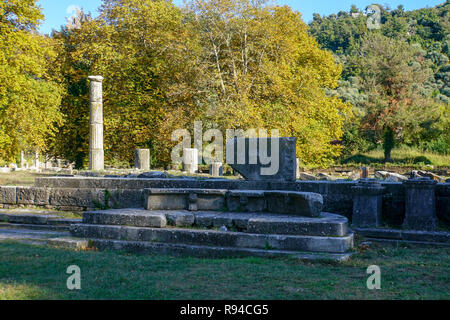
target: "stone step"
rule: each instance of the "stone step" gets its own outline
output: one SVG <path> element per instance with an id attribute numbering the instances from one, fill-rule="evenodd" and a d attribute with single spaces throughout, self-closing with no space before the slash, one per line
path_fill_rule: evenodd
<path id="1" fill-rule="evenodd" d="M 320 194 L 308 192 L 283 191 L 277 190 L 270 191 L 260 190 L 242 190 L 208 189 L 172 188 L 144 189 L 145 199 L 145 208 L 148 210 L 158 210 L 221 211 L 244 212 L 269 212 L 279 214 L 284 214 L 311 217 L 318 217 L 322 211 L 323 205 L 323 199 Z"/>
<path id="2" fill-rule="evenodd" d="M 28 209 L 17 209 L 13 210 L 0 210 L 0 222 L 7 223 L 23 224 L 36 225 L 69 225 L 75 223 L 79 223 L 83 220 L 79 219 L 67 219 L 55 214 L 51 211 L 36 210 Z"/>
<path id="3" fill-rule="evenodd" d="M 54 225 L 48 224 L 44 225 L 36 224 L 30 224 L 8 223 L 0 223 L 0 229 L 14 229 L 31 230 L 52 231 L 69 231 L 70 227 L 70 225 Z"/>
<path id="4" fill-rule="evenodd" d="M 83 223 L 89 224 L 112 225 L 119 225 L 141 227 L 145 227 L 164 228 L 167 224 L 166 214 L 162 211 L 150 211 L 138 209 L 110 209 L 112 210 L 94 211 L 88 211 L 83 213 Z"/>
<path id="5" fill-rule="evenodd" d="M 405 230 L 394 229 L 380 228 L 353 228 L 358 234 L 368 238 L 397 240 L 412 241 L 427 243 L 425 242 L 436 243 L 440 243 L 450 245 L 450 232 L 446 231 L 427 231 Z"/>
<path id="6" fill-rule="evenodd" d="M 77 249 L 85 249 L 90 247 L 91 246 L 91 242 L 87 240 L 69 237 L 58 237 L 60 238 L 56 238 L 48 239 L 47 244 L 50 246 L 62 248 Z"/>
<path id="7" fill-rule="evenodd" d="M 49 239 L 53 238 L 62 237 L 66 237 L 70 235 L 68 232 L 64 232 L 46 231 L 40 230 L 18 229 L 14 229 L 2 228 L 0 231 L 0 241 L 8 241 L 33 242 L 46 243 Z"/>
<path id="8" fill-rule="evenodd" d="M 97 239 L 92 239 L 89 244 L 101 250 L 122 250 L 135 253 L 156 254 L 165 254 L 179 256 L 191 256 L 205 258 L 238 257 L 246 257 L 250 256 L 267 258 L 286 257 L 304 261 L 323 262 L 341 262 L 346 261 L 354 254 L 353 252 L 339 253 L 300 252 L 294 251 L 271 250 L 263 249 L 228 247 L 222 247 L 186 244 L 178 244 L 154 242 L 132 241 Z"/>
<path id="9" fill-rule="evenodd" d="M 344 253 L 353 248 L 353 234 L 351 233 L 342 237 L 304 236 L 264 234 L 253 234 L 241 232 L 229 232 L 210 230 L 187 229 L 177 228 L 154 228 L 85 224 L 73 224 L 70 229 L 72 236 L 80 238 L 93 239 L 100 239 L 157 242 L 177 244 L 176 243 L 195 245 L 205 245 L 209 246 L 281 250 L 294 251 Z"/>
<path id="10" fill-rule="evenodd" d="M 348 222 L 347 218 L 337 215 L 323 212 L 319 218 L 313 218 L 263 213 L 238 213 L 222 212 L 200 211 L 192 212 L 184 210 L 163 211 L 159 210 L 151 211 L 139 209 L 112 209 L 114 210 L 96 211 L 89 211 L 84 213 L 83 218 L 83 223 L 89 224 L 112 225 L 121 225 L 139 227 L 146 227 L 163 228 L 167 225 L 181 227 L 218 228 L 224 226 L 232 230 L 237 230 L 250 233 L 323 236 L 345 236 L 348 232 L 347 226 Z"/>

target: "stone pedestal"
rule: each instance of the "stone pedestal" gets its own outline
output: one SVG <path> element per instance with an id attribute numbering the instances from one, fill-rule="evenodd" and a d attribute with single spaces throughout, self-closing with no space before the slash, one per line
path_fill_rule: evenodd
<path id="1" fill-rule="evenodd" d="M 368 179 L 369 177 L 369 168 L 367 167 L 361 167 L 360 178 L 363 179 Z"/>
<path id="2" fill-rule="evenodd" d="M 296 158 L 296 180 L 300 180 L 301 176 L 300 178 L 300 162 L 299 158 Z"/>
<path id="3" fill-rule="evenodd" d="M 223 163 L 221 162 L 214 162 L 210 164 L 210 175 L 214 176 L 215 177 L 223 176 Z"/>
<path id="4" fill-rule="evenodd" d="M 140 170 L 150 170 L 150 150 L 148 149 L 136 149 L 135 152 L 135 169 Z"/>
<path id="5" fill-rule="evenodd" d="M 184 171 L 190 174 L 193 174 L 198 172 L 198 150 L 194 148 L 186 148 L 184 149 L 183 150 L 183 171 Z"/>
<path id="6" fill-rule="evenodd" d="M 415 230 L 421 230 L 434 231 L 437 226 L 436 207 L 435 190 L 437 182 L 427 178 L 416 178 L 404 182 L 403 185 L 405 189 L 405 216 L 404 227 Z"/>
<path id="7" fill-rule="evenodd" d="M 89 76 L 90 84 L 90 134 L 89 165 L 89 169 L 95 171 L 104 170 L 104 160 L 103 137 L 103 116 L 102 93 L 102 85 L 103 77 L 99 76 Z"/>
<path id="8" fill-rule="evenodd" d="M 352 187 L 353 197 L 353 209 L 352 224 L 356 227 L 377 227 L 381 226 L 382 216 L 382 196 L 384 188 L 376 179 L 360 179 L 356 186 Z"/>
<path id="9" fill-rule="evenodd" d="M 39 152 L 37 151 L 35 151 L 35 154 L 34 165 L 37 171 L 38 169 L 39 171 L 40 165 Z"/>

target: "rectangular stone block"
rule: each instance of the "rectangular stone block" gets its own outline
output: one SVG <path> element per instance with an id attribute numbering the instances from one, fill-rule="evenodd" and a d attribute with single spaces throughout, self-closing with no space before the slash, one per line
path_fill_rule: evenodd
<path id="1" fill-rule="evenodd" d="M 112 225 L 119 225 L 141 227 L 147 227 L 164 228 L 167 223 L 165 212 L 149 212 L 148 210 L 130 209 L 112 209 L 114 210 L 94 211 L 88 211 L 83 214 L 83 223 L 91 224 Z"/>
<path id="2" fill-rule="evenodd" d="M 183 227 L 188 227 L 193 225 L 195 221 L 195 217 L 192 213 L 185 211 L 170 211 L 166 213 L 167 223 L 172 226 Z"/>
<path id="3" fill-rule="evenodd" d="M 281 137 L 283 138 L 235 138 L 227 141 L 227 162 L 231 167 L 242 175 L 246 180 L 257 181 L 265 180 L 274 181 L 295 181 L 297 173 L 296 148 L 296 138 Z"/>
<path id="4" fill-rule="evenodd" d="M 267 234 L 305 235 L 316 236 L 332 236 L 341 237 L 347 235 L 347 218 L 333 214 L 323 213 L 321 218 L 310 218 L 286 216 L 264 216 L 260 217 L 256 216 L 249 220 L 247 231 L 248 233 Z"/>
<path id="5" fill-rule="evenodd" d="M 265 194 L 267 208 L 266 211 L 272 213 L 277 213 L 303 216 L 308 217 L 319 217 L 323 208 L 323 197 L 319 194 L 315 193 L 303 192 L 275 191 L 266 191 Z"/>
<path id="6" fill-rule="evenodd" d="M 135 189 L 113 189 L 109 190 L 110 195 L 108 203 L 109 207 L 114 209 L 125 208 L 141 208 L 145 207 L 144 199 L 143 190 Z"/>
<path id="7" fill-rule="evenodd" d="M 185 194 L 151 194 L 147 197 L 146 208 L 148 210 L 187 210 L 187 199 Z"/>
<path id="8" fill-rule="evenodd" d="M 216 195 L 198 194 L 197 197 L 197 209 L 200 210 L 209 210 L 216 211 L 223 210 L 225 207 L 225 197 L 220 195 Z"/>
<path id="9" fill-rule="evenodd" d="M 16 190 L 17 188 L 13 186 L 1 186 L 0 189 L 0 204 L 16 204 L 17 202 Z"/>
<path id="10" fill-rule="evenodd" d="M 17 193 L 17 204 L 32 205 L 49 205 L 49 199 L 50 189 L 45 188 L 29 187 L 17 187 L 16 191 Z"/>
<path id="11" fill-rule="evenodd" d="M 225 200 L 226 190 L 204 189 L 196 189 L 173 188 L 169 189 L 145 189 L 146 199 L 145 209 L 150 210 L 188 210 L 192 211 L 203 210 L 221 210 L 225 208 Z"/>
<path id="12" fill-rule="evenodd" d="M 63 206 L 72 206 L 86 208 L 96 208 L 94 207 L 105 205 L 105 189 L 82 189 L 62 188 L 60 189 L 52 189 L 50 192 L 49 201 L 50 205 L 58 207 Z"/>
<path id="13" fill-rule="evenodd" d="M 229 190 L 227 197 L 227 205 L 228 211 L 235 212 L 261 212 L 265 210 L 265 206 L 264 191 L 253 190 L 249 191 L 233 190 Z"/>

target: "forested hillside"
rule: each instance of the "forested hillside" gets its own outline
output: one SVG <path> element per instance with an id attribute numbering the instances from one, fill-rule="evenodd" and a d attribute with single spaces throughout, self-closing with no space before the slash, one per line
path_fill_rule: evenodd
<path id="1" fill-rule="evenodd" d="M 329 90 L 328 94 L 335 95 L 352 104 L 356 117 L 347 127 L 343 140 L 346 154 L 356 151 L 365 151 L 383 142 L 386 153 L 386 160 L 389 160 L 389 152 L 394 144 L 405 144 L 440 153 L 448 153 L 450 149 L 449 116 L 450 88 L 450 67 L 449 63 L 450 41 L 449 17 L 450 1 L 435 7 L 406 12 L 402 6 L 392 9 L 378 5 L 381 18 L 380 28 L 368 29 L 368 20 L 376 17 L 376 10 L 365 10 L 352 6 L 348 12 L 343 11 L 324 17 L 316 14 L 309 26 L 309 31 L 318 41 L 322 47 L 333 52 L 337 61 L 343 65 L 342 77 L 336 90 Z"/>

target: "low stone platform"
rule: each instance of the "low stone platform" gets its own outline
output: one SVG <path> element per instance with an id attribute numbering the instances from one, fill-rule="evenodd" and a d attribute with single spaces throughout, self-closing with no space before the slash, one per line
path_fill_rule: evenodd
<path id="1" fill-rule="evenodd" d="M 167 252 L 211 257 L 218 256 L 296 256 L 300 258 L 320 260 L 325 259 L 337 261 L 349 258 L 353 245 L 353 233 L 348 230 L 348 222 L 345 217 L 328 213 L 322 213 L 316 218 L 265 212 L 232 212 L 210 211 L 125 209 L 114 209 L 101 211 L 86 211 L 83 216 L 83 223 L 73 224 L 70 229 L 72 237 L 87 239 L 96 247 L 107 249 L 119 249 L 149 252 Z M 189 196 L 189 192 L 182 193 L 177 190 L 163 194 Z M 214 196 L 225 194 L 217 190 L 203 195 Z M 157 190 L 156 195 L 162 194 Z"/>
<path id="2" fill-rule="evenodd" d="M 174 228 L 149 228 L 120 226 L 100 225 L 76 224 L 71 226 L 71 234 L 79 238 L 153 242 L 179 244 L 202 245 L 224 247 L 250 248 L 259 249 L 271 249 L 293 251 L 321 252 L 336 253 L 345 253 L 353 248 L 353 233 L 340 237 L 300 236 L 268 234 L 254 234 L 239 232 L 227 232 L 211 230 L 188 229 Z"/>
<path id="3" fill-rule="evenodd" d="M 300 217 L 296 216 L 265 213 L 249 213 L 229 212 L 197 211 L 193 212 L 185 210 L 161 210 L 151 211 L 140 209 L 114 209 L 102 211 L 88 211 L 83 214 L 83 224 L 113 225 L 117 225 L 137 227 L 145 227 L 164 228 L 167 226 L 204 228 L 208 229 L 226 227 L 227 229 L 250 233 L 265 234 L 302 235 L 325 236 L 340 237 L 345 236 L 348 232 L 348 221 L 346 217 L 328 213 L 323 213 L 317 218 Z"/>
<path id="4" fill-rule="evenodd" d="M 148 210 L 184 210 L 195 211 L 199 210 L 222 211 L 245 212 L 269 212 L 275 214 L 285 214 L 309 217 L 318 217 L 322 211 L 323 207 L 323 199 L 320 194 L 308 192 L 285 191 L 279 190 L 237 190 L 215 189 L 170 188 L 156 189 L 143 189 L 146 196 L 145 208 Z"/>
<path id="5" fill-rule="evenodd" d="M 422 246 L 450 246 L 450 232 L 441 231 L 441 232 L 424 231 L 406 230 L 379 228 L 355 228 L 355 232 L 364 237 L 369 241 L 382 242 L 388 244 L 400 245 L 401 244 L 406 244 Z"/>
<path id="6" fill-rule="evenodd" d="M 332 261 L 337 262 L 347 261 L 354 253 L 350 252 L 346 253 L 335 253 L 304 252 L 261 249 L 203 246 L 183 244 L 173 244 L 161 243 L 141 242 L 114 240 L 95 239 L 91 241 L 92 245 L 101 250 L 120 250 L 150 254 L 167 254 L 181 256 L 187 256 L 215 258 L 228 257 L 244 257 L 251 256 L 267 258 L 286 257 L 304 261 L 319 261 L 328 262 Z"/>
<path id="7" fill-rule="evenodd" d="M 46 231 L 40 230 L 34 230 L 19 228 L 21 229 L 9 228 L 4 227 L 0 229 L 0 241 L 12 241 L 24 243 L 29 244 L 36 244 L 43 245 L 47 244 L 50 239 L 61 237 L 67 237 L 71 235 L 67 232 Z"/>
<path id="8" fill-rule="evenodd" d="M 80 223 L 82 219 L 68 219 L 54 213 L 54 211 L 49 211 L 33 209 L 20 209 L 6 210 L 0 210 L 0 228 L 21 229 L 39 230 L 68 231 L 71 224 L 76 223 Z"/>

